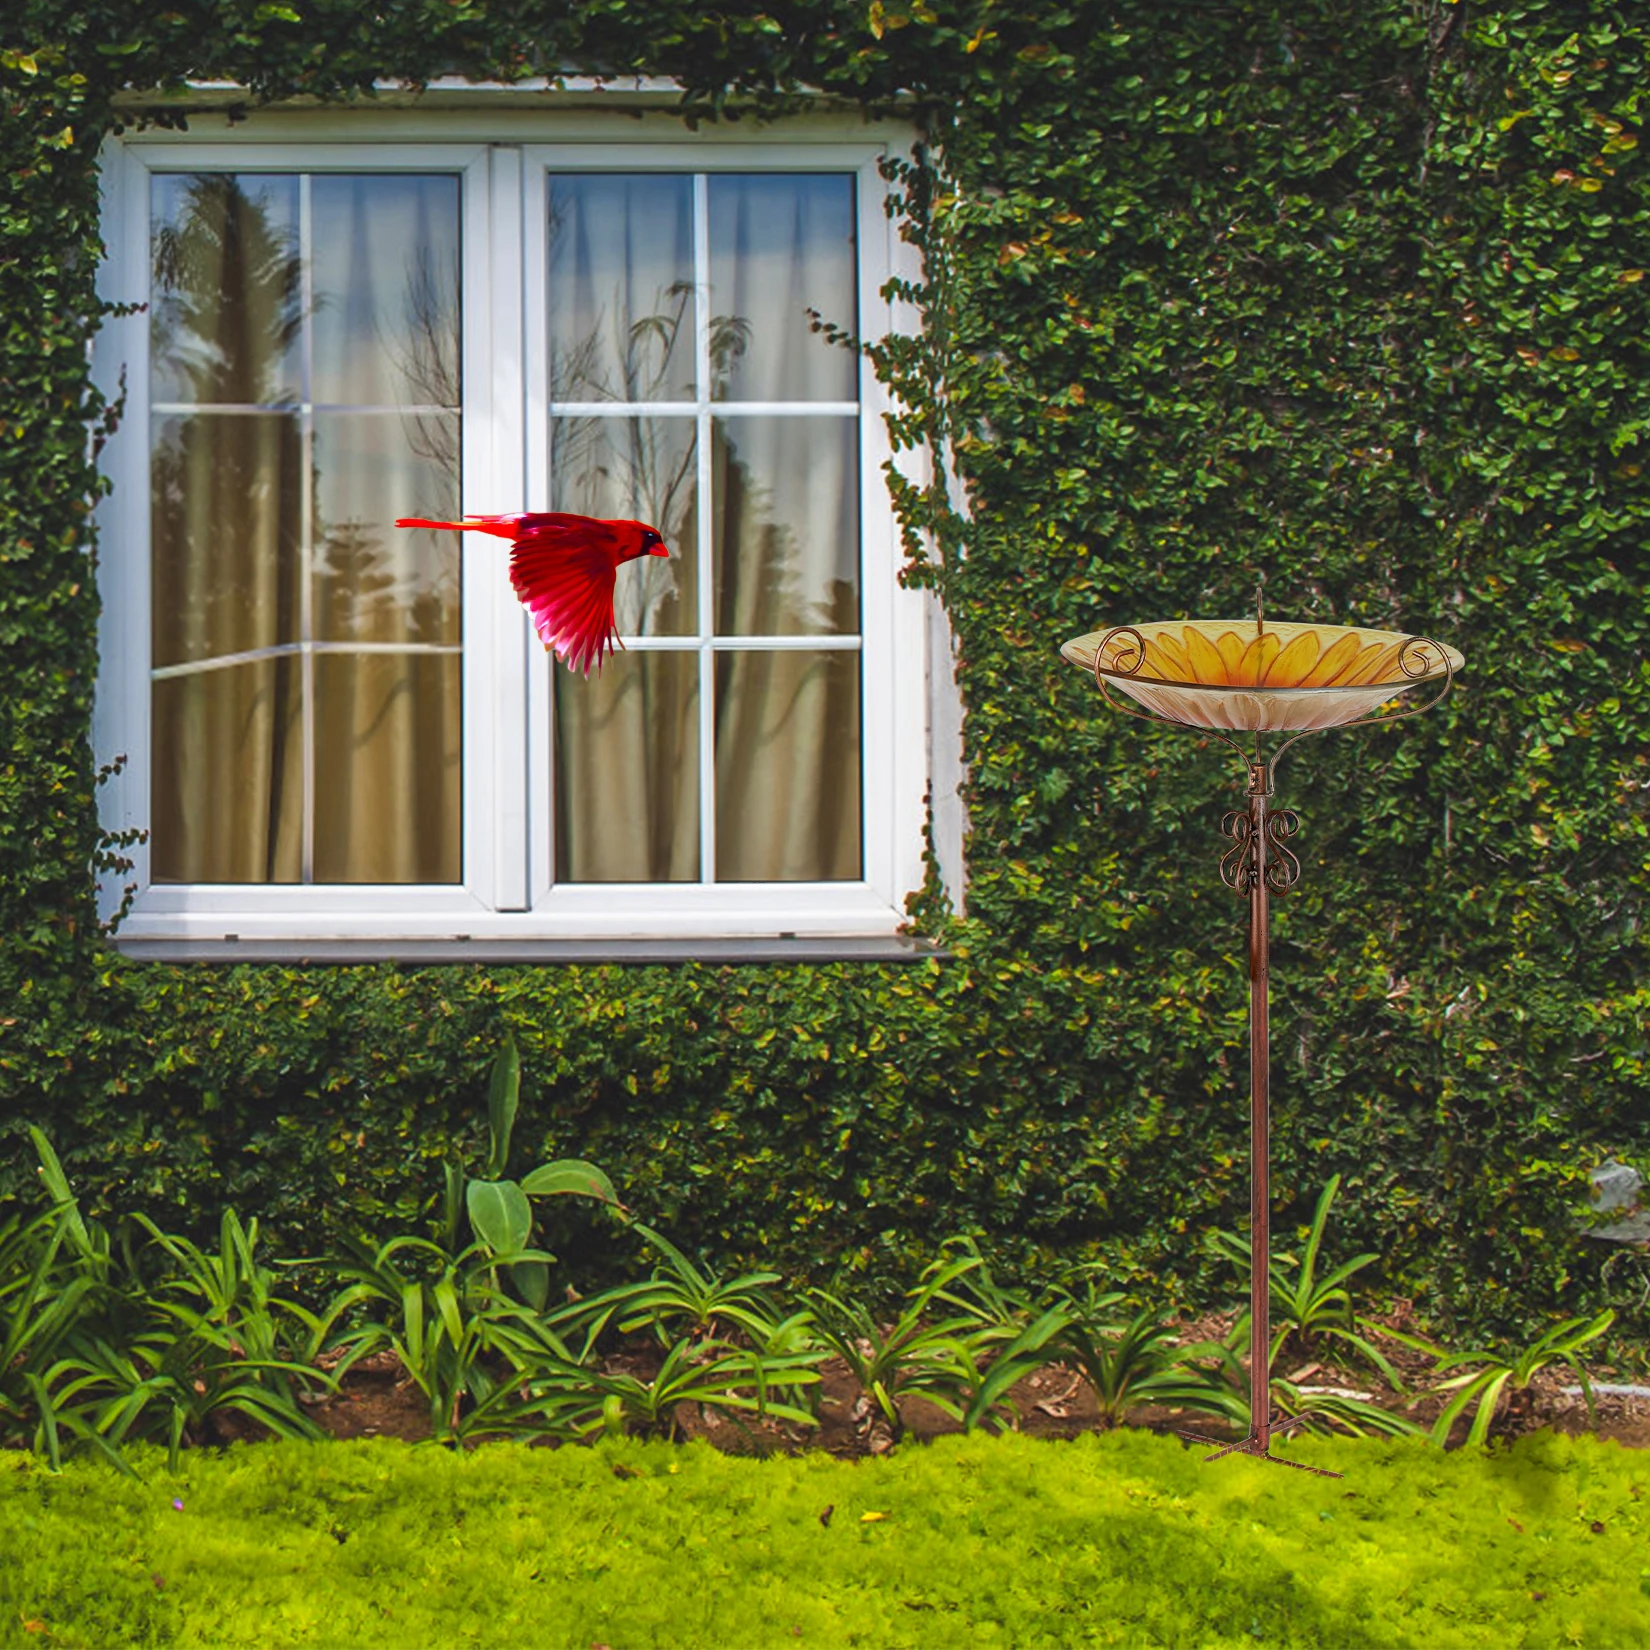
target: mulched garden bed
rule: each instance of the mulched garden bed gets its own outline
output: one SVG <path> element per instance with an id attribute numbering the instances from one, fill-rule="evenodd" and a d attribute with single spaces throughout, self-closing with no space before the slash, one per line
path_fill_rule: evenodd
<path id="1" fill-rule="evenodd" d="M 749 1422 L 694 1405 L 681 1405 L 675 1419 L 682 1438 L 703 1438 L 728 1454 L 760 1454 L 816 1449 L 847 1459 L 884 1453 L 893 1443 L 840 1359 L 822 1365 L 821 1424 L 816 1428 Z M 354 1366 L 336 1394 L 305 1407 L 331 1436 L 343 1439 L 380 1436 L 412 1441 L 429 1437 L 428 1404 L 391 1355 L 383 1354 Z M 1051 1364 L 1010 1389 L 1022 1434 L 1065 1439 L 1099 1428 L 1098 1410 L 1092 1391 L 1072 1369 Z M 1429 1426 L 1448 1401 L 1444 1396 L 1420 1400 L 1408 1409 L 1367 1365 L 1339 1358 L 1328 1338 L 1309 1355 L 1294 1356 L 1287 1342 L 1273 1373 L 1307 1388 L 1332 1389 L 1405 1414 L 1423 1426 Z M 1508 1440 L 1545 1428 L 1575 1435 L 1590 1430 L 1585 1399 L 1562 1389 L 1578 1384 L 1570 1367 L 1561 1363 L 1538 1372 L 1529 1388 L 1504 1393 L 1490 1437 Z M 1595 1398 L 1598 1436 L 1635 1448 L 1650 1447 L 1650 1399 L 1601 1394 Z M 1128 1424 L 1166 1432 L 1183 1425 L 1216 1438 L 1236 1436 L 1217 1416 L 1144 1407 L 1131 1411 Z M 920 1439 L 961 1431 L 959 1424 L 927 1402 L 912 1399 L 902 1409 L 909 1437 Z M 1384 1338 L 1380 1348 L 1414 1390 L 1425 1378 L 1430 1360 Z M 609 1368 L 649 1375 L 661 1357 L 650 1343 L 636 1340 L 608 1360 Z M 1231 1329 L 1236 1313 L 1207 1315 L 1185 1325 L 1179 1340 L 1188 1342 L 1220 1338 Z M 1630 1384 L 1643 1378 L 1589 1363 L 1591 1381 Z M 1396 1329 L 1412 1330 L 1405 1302 L 1372 1320 Z M 1451 1435 L 1452 1447 L 1466 1437 L 1470 1417 L 1459 1420 Z"/>

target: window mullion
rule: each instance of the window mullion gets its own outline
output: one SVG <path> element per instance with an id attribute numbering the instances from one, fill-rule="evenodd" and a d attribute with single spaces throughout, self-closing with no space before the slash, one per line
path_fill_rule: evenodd
<path id="1" fill-rule="evenodd" d="M 525 388 L 523 366 L 523 167 L 520 147 L 496 146 L 490 151 L 492 220 L 488 244 L 493 263 L 489 294 L 490 353 L 490 414 L 496 430 L 497 474 L 493 479 L 505 503 L 487 506 L 491 511 L 526 507 Z M 496 797 L 494 812 L 494 905 L 500 910 L 525 910 L 529 905 L 527 813 L 524 777 L 528 754 L 526 636 L 522 613 L 505 576 L 498 540 L 485 540 L 492 557 L 494 623 L 500 664 L 493 774 Z"/>
<path id="2" fill-rule="evenodd" d="M 551 422 L 548 323 L 548 208 L 547 173 L 541 158 L 530 156 L 522 171 L 517 211 L 522 227 L 521 250 L 525 506 L 534 512 L 551 508 Z M 553 660 L 518 613 L 522 637 L 528 748 L 522 770 L 526 776 L 522 813 L 527 836 L 528 908 L 534 908 L 552 892 L 555 862 L 554 824 L 555 738 Z"/>
<path id="3" fill-rule="evenodd" d="M 464 663 L 463 757 L 465 882 L 483 906 L 500 912 L 527 908 L 527 672 L 521 617 L 505 574 L 507 553 L 501 541 L 485 535 L 465 535 L 462 548 Z M 469 513 L 508 511 L 525 507 L 523 427 L 521 161 L 519 149 L 497 145 L 467 170 L 462 205 L 462 508 Z"/>
<path id="4" fill-rule="evenodd" d="M 300 471 L 298 536 L 300 708 L 301 728 L 301 849 L 300 881 L 307 886 L 315 881 L 316 750 L 313 592 L 314 440 L 313 374 L 314 254 L 311 175 L 307 172 L 299 173 L 300 385 Z"/>
<path id="5" fill-rule="evenodd" d="M 714 883 L 716 862 L 714 653 L 711 640 L 714 632 L 714 521 L 710 330 L 712 321 L 710 284 L 708 176 L 700 171 L 693 178 L 693 213 L 696 363 L 696 468 L 698 488 L 697 529 L 697 599 L 699 640 L 699 747 L 700 883 Z"/>

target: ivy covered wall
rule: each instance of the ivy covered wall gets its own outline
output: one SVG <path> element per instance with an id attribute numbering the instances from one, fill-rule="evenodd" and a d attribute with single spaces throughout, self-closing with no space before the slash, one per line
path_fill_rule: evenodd
<path id="1" fill-rule="evenodd" d="M 1650 432 L 1650 182 L 1640 144 L 1650 22 L 1632 0 L 1368 0 L 1162 7 L 1153 0 L 1017 4 L 823 0 L 711 11 L 669 0 L 587 0 L 554 9 L 496 0 L 125 5 L 23 0 L 0 28 L 0 639 L 0 1189 L 28 1184 L 24 1123 L 43 1123 L 93 1199 L 203 1222 L 233 1200 L 299 1254 L 338 1216 L 378 1225 L 416 1214 L 439 1154 L 475 1135 L 487 1061 L 505 1026 L 524 1049 L 524 1146 L 595 1157 L 654 1221 L 711 1253 L 896 1281 L 945 1233 L 979 1226 L 1012 1272 L 1106 1254 L 1136 1287 L 1201 1305 L 1233 1283 L 1199 1252 L 1203 1226 L 1239 1223 L 1247 1204 L 1242 909 L 1217 881 L 1218 825 L 1236 777 L 1222 746 L 1112 717 L 1055 652 L 1061 639 L 1114 621 L 1250 611 L 1263 572 L 1270 614 L 1421 629 L 1461 648 L 1469 664 L 1448 707 L 1398 729 L 1309 740 L 1284 759 L 1280 799 L 1302 812 L 1302 882 L 1274 905 L 1275 1181 L 1287 1228 L 1337 1170 L 1341 1242 L 1381 1251 L 1386 1285 L 1432 1320 L 1499 1332 L 1609 1302 L 1642 1334 L 1645 1266 L 1574 1236 L 1587 1169 L 1609 1154 L 1650 1162 L 1646 1045 Z M 947 460 L 951 490 L 897 491 L 914 568 L 943 595 L 959 643 L 972 826 L 969 919 L 957 922 L 930 890 L 913 915 L 950 953 L 923 965 L 628 968 L 164 967 L 119 959 L 95 928 L 90 881 L 100 852 L 88 721 L 96 665 L 91 516 L 102 408 L 88 382 L 86 346 L 96 327 L 96 152 L 123 90 L 228 78 L 259 99 L 369 95 L 373 81 L 559 72 L 677 75 L 689 118 L 758 118 L 796 105 L 799 86 L 914 110 L 929 136 L 925 162 L 896 180 L 925 262 L 924 339 L 882 349 L 876 364 L 907 406 L 896 433 Z M 563 1253 L 599 1272 L 605 1236 L 569 1228 Z"/>

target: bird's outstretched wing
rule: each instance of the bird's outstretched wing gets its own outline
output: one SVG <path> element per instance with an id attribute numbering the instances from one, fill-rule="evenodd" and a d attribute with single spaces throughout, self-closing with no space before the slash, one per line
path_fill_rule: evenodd
<path id="1" fill-rule="evenodd" d="M 658 531 L 638 522 L 609 521 L 558 511 L 469 516 L 461 520 L 398 518 L 396 526 L 480 531 L 513 540 L 510 575 L 515 592 L 530 612 L 538 635 L 570 668 L 588 672 L 619 644 L 613 617 L 617 565 L 642 554 L 667 554 Z"/>
<path id="2" fill-rule="evenodd" d="M 614 612 L 616 562 L 611 533 L 596 532 L 589 518 L 569 517 L 564 523 L 549 519 L 528 528 L 516 540 L 511 553 L 510 578 L 517 595 L 530 612 L 540 639 L 570 667 L 588 674 L 617 643 Z"/>

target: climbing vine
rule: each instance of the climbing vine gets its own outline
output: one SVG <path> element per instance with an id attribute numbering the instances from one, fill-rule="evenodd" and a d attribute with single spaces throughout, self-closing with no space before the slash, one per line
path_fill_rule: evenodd
<path id="1" fill-rule="evenodd" d="M 549 1149 L 597 1158 L 676 1231 L 722 1254 L 894 1276 L 940 1232 L 978 1226 L 1008 1264 L 1043 1269 L 1097 1253 L 1197 1304 L 1226 1283 L 1197 1239 L 1246 1203 L 1241 916 L 1214 873 L 1233 773 L 1218 747 L 1112 718 L 1056 653 L 1062 639 L 1118 620 L 1250 611 L 1263 575 L 1269 613 L 1426 630 L 1468 658 L 1452 702 L 1404 728 L 1309 740 L 1285 761 L 1281 798 L 1302 812 L 1303 881 L 1275 906 L 1276 1185 L 1298 1217 L 1337 1170 L 1346 1242 L 1381 1251 L 1387 1284 L 1440 1318 L 1500 1330 L 1629 1300 L 1575 1230 L 1587 1169 L 1606 1155 L 1650 1160 L 1645 1103 L 1647 817 L 1650 191 L 1641 146 L 1650 24 L 1628 0 L 1219 4 L 805 2 L 757 9 L 589 0 L 554 11 L 500 0 L 24 4 L 0 28 L 0 622 L 8 673 L 0 704 L 0 1188 L 29 1174 L 24 1122 L 51 1128 L 78 1181 L 211 1217 L 224 1199 L 264 1214 L 296 1250 L 341 1209 L 366 1225 L 414 1207 L 428 1158 L 475 1131 L 492 1044 L 506 1025 L 522 1040 L 529 1110 Z M 123 961 L 96 930 L 90 888 L 101 843 L 89 725 L 95 676 L 97 439 L 111 415 L 89 381 L 86 350 L 98 324 L 97 147 L 124 123 L 183 119 L 190 79 L 236 81 L 248 100 L 371 98 L 375 84 L 573 74 L 677 76 L 685 121 L 772 118 L 826 96 L 908 113 L 925 143 L 892 177 L 924 274 L 908 288 L 925 330 L 872 348 L 896 400 L 895 443 L 935 454 L 931 485 L 890 476 L 914 579 L 941 593 L 955 634 L 966 713 L 971 886 L 965 919 L 930 885 L 913 910 L 948 955 L 920 965 L 759 968 L 177 968 Z"/>

